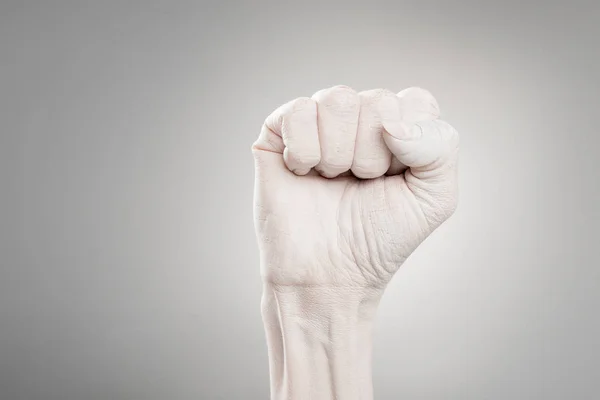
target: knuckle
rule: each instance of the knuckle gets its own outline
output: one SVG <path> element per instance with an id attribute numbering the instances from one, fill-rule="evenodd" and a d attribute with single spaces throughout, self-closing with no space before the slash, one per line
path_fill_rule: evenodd
<path id="1" fill-rule="evenodd" d="M 293 113 L 304 112 L 310 112 L 316 114 L 316 102 L 312 99 L 308 97 L 299 97 L 292 102 L 291 106 L 291 110 Z"/>
<path id="2" fill-rule="evenodd" d="M 431 92 L 427 90 L 420 87 L 410 87 L 405 89 L 398 93 L 398 96 L 403 98 L 428 104 L 434 109 L 439 110 L 439 107 L 437 101 Z"/>
<path id="3" fill-rule="evenodd" d="M 350 87 L 346 85 L 336 85 L 328 89 L 330 92 L 339 93 L 352 93 L 356 94 L 356 91 Z"/>
<path id="4" fill-rule="evenodd" d="M 403 105 L 403 107 L 421 117 L 432 118 L 438 118 L 440 114 L 439 104 L 433 95 L 428 91 L 419 87 L 411 87 L 401 91 L 397 95 Z"/>
<path id="5" fill-rule="evenodd" d="M 366 105 L 369 106 L 373 105 L 378 102 L 383 98 L 387 96 L 396 96 L 391 91 L 381 88 L 377 88 L 379 89 L 374 89 L 363 91 L 358 94 L 361 103 L 361 107 Z"/>
<path id="6" fill-rule="evenodd" d="M 347 86 L 339 85 L 318 92 L 315 96 L 318 103 L 329 108 L 333 108 L 340 109 L 344 108 L 348 109 L 357 108 L 359 104 L 358 92 Z"/>
<path id="7" fill-rule="evenodd" d="M 420 87 L 412 86 L 414 87 L 409 87 L 399 92 L 399 95 L 403 95 L 408 97 L 425 98 L 430 99 L 434 99 L 432 93 L 425 89 Z"/>

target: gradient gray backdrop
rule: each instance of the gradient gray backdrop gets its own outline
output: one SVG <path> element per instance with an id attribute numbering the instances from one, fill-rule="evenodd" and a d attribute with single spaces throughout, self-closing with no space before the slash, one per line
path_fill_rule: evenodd
<path id="1" fill-rule="evenodd" d="M 117 400 L 268 399 L 268 363 L 259 308 L 261 287 L 252 218 L 253 164 L 250 147 L 265 116 L 281 103 L 335 84 L 345 84 L 360 90 L 382 87 L 397 91 L 413 84 L 429 89 L 439 100 L 444 116 L 462 133 L 459 211 L 418 249 L 393 280 L 382 302 L 376 328 L 374 366 L 375 399 L 504 400 L 597 399 L 600 394 L 599 166 L 599 69 L 600 5 L 581 2 L 451 1 L 331 3 L 281 2 L 19 1 L 0 4 L 0 400 Z"/>

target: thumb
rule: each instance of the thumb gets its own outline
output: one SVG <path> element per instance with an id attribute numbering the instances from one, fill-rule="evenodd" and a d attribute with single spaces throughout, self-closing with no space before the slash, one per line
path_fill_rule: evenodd
<path id="1" fill-rule="evenodd" d="M 433 113 L 412 113 L 413 118 L 403 118 L 403 99 L 396 96 L 389 96 L 381 101 L 379 110 L 384 130 L 384 140 L 389 149 L 398 159 L 402 163 L 409 167 L 404 176 L 406 183 L 420 203 L 430 222 L 437 226 L 451 214 L 456 207 L 457 199 L 457 191 L 456 168 L 458 152 L 458 133 L 451 125 L 444 121 L 436 119 L 437 115 Z"/>
<path id="2" fill-rule="evenodd" d="M 381 100 L 379 108 L 381 118 L 384 129 L 384 141 L 392 153 L 404 164 L 414 170 L 427 167 L 434 163 L 443 164 L 451 156 L 458 144 L 458 135 L 455 129 L 447 123 L 437 119 L 439 113 L 437 104 L 431 95 L 423 89 L 411 88 L 399 93 L 399 96 L 387 96 Z M 422 100 L 427 97 L 431 98 L 430 103 Z M 412 92 L 403 95 L 408 90 Z"/>

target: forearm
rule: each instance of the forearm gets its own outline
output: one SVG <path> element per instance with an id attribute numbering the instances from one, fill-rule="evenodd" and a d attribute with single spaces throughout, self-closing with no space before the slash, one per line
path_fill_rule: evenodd
<path id="1" fill-rule="evenodd" d="M 271 400 L 298 400 L 369 400 L 373 398 L 371 368 L 372 342 L 372 325 L 382 292 L 381 288 L 295 287 L 265 284 L 262 302 L 262 312 L 268 345 L 271 381 Z"/>

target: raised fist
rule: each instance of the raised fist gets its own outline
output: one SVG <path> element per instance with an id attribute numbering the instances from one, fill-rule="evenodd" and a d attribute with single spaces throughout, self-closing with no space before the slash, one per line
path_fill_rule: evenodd
<path id="1" fill-rule="evenodd" d="M 266 282 L 285 286 L 384 287 L 406 258 L 430 233 L 454 212 L 457 202 L 456 168 L 458 148 L 458 133 L 447 123 L 438 119 L 439 109 L 435 98 L 425 89 L 410 88 L 395 94 L 386 90 L 371 90 L 358 93 L 345 85 L 317 91 L 312 97 L 297 98 L 278 108 L 265 121 L 258 139 L 252 147 L 256 169 L 255 196 L 255 222 L 261 257 L 261 273 Z"/>
<path id="2" fill-rule="evenodd" d="M 450 125 L 440 120 L 437 102 L 429 92 L 416 88 L 407 89 L 396 95 L 383 89 L 357 93 L 349 87 L 337 86 L 317 92 L 310 98 L 297 98 L 280 107 L 267 118 L 253 147 L 256 170 L 255 195 L 255 223 L 260 251 L 264 288 L 261 306 L 269 352 L 272 400 L 369 400 L 373 398 L 371 374 L 371 326 L 384 288 L 402 263 L 421 242 L 454 211 L 457 203 L 456 170 L 459 136 Z"/>

